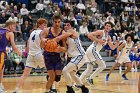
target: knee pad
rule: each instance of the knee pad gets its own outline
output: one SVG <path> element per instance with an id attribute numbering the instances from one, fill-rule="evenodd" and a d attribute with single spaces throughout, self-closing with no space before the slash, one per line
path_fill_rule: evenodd
<path id="1" fill-rule="evenodd" d="M 60 81 L 61 77 L 61 75 L 56 75 L 55 77 L 55 81 L 58 82 Z"/>

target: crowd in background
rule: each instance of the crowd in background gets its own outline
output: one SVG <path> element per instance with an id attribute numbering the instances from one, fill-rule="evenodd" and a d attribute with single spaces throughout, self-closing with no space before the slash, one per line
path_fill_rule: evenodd
<path id="1" fill-rule="evenodd" d="M 110 21 L 114 24 L 114 28 L 109 33 L 115 44 L 115 40 L 118 39 L 122 41 L 123 41 L 126 34 L 132 34 L 134 38 L 135 47 L 136 47 L 138 43 L 137 43 L 140 39 L 140 5 L 138 4 L 138 0 L 96 0 L 92 2 L 89 0 L 59 0 L 59 2 L 55 2 L 55 0 L 30 0 L 30 5 L 28 5 L 20 3 L 1 1 L 0 4 L 0 23 L 2 27 L 8 19 L 15 19 L 17 23 L 15 34 L 15 41 L 27 41 L 28 38 L 30 34 L 35 27 L 34 24 L 34 20 L 41 17 L 48 19 L 48 26 L 52 26 L 52 19 L 51 19 L 54 14 L 60 14 L 62 17 L 62 27 L 64 27 L 66 19 L 67 20 L 72 20 L 74 23 L 76 31 L 79 32 L 81 41 L 84 42 L 90 42 L 86 35 L 90 32 L 95 31 L 98 29 L 103 29 L 104 27 L 105 22 Z M 107 44 L 104 49 L 108 51 L 109 51 L 109 56 L 113 56 L 112 55 L 116 56 L 116 50 L 111 50 Z M 140 53 L 139 56 L 140 58 Z"/>

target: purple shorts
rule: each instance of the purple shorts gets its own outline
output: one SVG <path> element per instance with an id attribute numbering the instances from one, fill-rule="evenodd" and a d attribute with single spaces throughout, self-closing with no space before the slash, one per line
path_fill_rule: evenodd
<path id="1" fill-rule="evenodd" d="M 47 70 L 62 70 L 62 65 L 61 61 L 62 63 L 60 56 L 56 55 L 46 55 L 48 56 L 44 56 L 45 62 L 45 63 Z"/>

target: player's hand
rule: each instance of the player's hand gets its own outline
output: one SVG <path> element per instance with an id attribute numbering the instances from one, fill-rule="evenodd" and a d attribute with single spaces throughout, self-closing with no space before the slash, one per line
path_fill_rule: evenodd
<path id="1" fill-rule="evenodd" d="M 74 34 L 75 31 L 73 29 L 70 29 L 66 31 L 69 32 L 71 35 Z"/>
<path id="2" fill-rule="evenodd" d="M 48 40 L 49 39 L 42 39 L 40 45 L 41 48 L 45 47 L 46 43 Z"/>
<path id="3" fill-rule="evenodd" d="M 54 52 L 60 53 L 62 50 L 62 48 L 59 44 L 58 46 L 55 50 Z"/>
<path id="4" fill-rule="evenodd" d="M 116 40 L 117 47 L 120 43 L 120 40 Z"/>
<path id="5" fill-rule="evenodd" d="M 104 45 L 105 41 L 104 39 L 99 39 L 98 42 L 99 43 L 103 45 Z"/>

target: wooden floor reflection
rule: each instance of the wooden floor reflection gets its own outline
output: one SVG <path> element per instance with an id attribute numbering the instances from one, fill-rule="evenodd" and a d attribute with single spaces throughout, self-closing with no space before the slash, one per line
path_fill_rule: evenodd
<path id="1" fill-rule="evenodd" d="M 131 72 L 127 75 L 129 79 L 128 81 L 124 81 L 121 77 L 121 74 L 115 73 L 114 73 L 110 76 L 110 80 L 106 82 L 105 79 L 105 77 L 106 73 L 103 73 L 99 74 L 99 76 L 94 79 L 94 84 L 95 84 L 94 86 L 90 86 L 85 82 L 84 82 L 88 88 L 89 88 L 91 92 L 89 93 L 138 93 L 138 78 L 139 72 L 135 72 Z M 44 76 L 31 76 L 27 78 L 24 84 L 19 93 L 44 93 L 45 89 L 46 77 Z M 5 88 L 7 91 L 7 93 L 12 93 L 12 92 L 15 88 L 17 82 L 19 78 L 20 77 L 8 77 L 7 79 L 7 77 L 3 79 L 3 83 Z M 67 93 L 65 92 L 66 90 L 66 83 L 64 79 L 64 77 L 62 77 L 61 82 L 57 86 L 59 90 L 59 93 Z M 81 93 L 81 91 L 79 90 L 77 91 L 75 92 L 77 93 Z"/>

